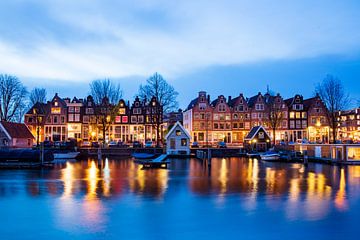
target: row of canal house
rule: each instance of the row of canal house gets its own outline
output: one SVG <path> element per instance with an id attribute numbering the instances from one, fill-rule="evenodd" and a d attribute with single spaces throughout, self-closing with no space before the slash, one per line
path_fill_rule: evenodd
<path id="1" fill-rule="evenodd" d="M 118 104 L 118 111 L 115 117 L 109 121 L 107 134 L 103 137 L 102 126 L 99 120 L 98 109 L 108 104 L 107 99 L 103 99 L 102 103 L 97 105 L 91 95 L 85 99 L 69 98 L 62 98 L 56 93 L 52 100 L 45 103 L 36 103 L 25 115 L 25 123 L 37 140 L 38 134 L 40 142 L 45 140 L 54 141 L 65 141 L 69 139 L 76 139 L 82 141 L 96 141 L 105 139 L 110 141 L 111 140 L 127 142 L 151 140 L 156 141 L 156 125 L 162 123 L 162 118 L 156 118 L 154 112 L 162 114 L 162 108 L 155 98 L 141 101 L 137 96 L 132 104 L 121 99 Z M 160 137 L 163 131 L 160 129 Z"/>
<path id="2" fill-rule="evenodd" d="M 221 95 L 212 101 L 205 91 L 200 91 L 197 98 L 192 100 L 183 114 L 183 121 L 185 129 L 191 134 L 192 140 L 204 144 L 208 143 L 213 144 L 220 141 L 224 141 L 233 144 L 242 144 L 246 136 L 253 127 L 263 125 L 273 139 L 269 118 L 270 104 L 275 105 L 282 117 L 278 124 L 275 134 L 276 141 L 293 142 L 305 139 L 314 142 L 320 142 L 325 143 L 329 142 L 329 123 L 327 117 L 327 110 L 319 95 L 305 100 L 302 96 L 298 94 L 291 98 L 285 99 L 279 94 L 273 96 L 268 93 L 264 94 L 259 92 L 257 95 L 247 98 L 242 94 L 234 98 Z"/>
<path id="3" fill-rule="evenodd" d="M 339 117 L 338 121 L 339 129 L 338 135 L 340 139 L 345 140 L 360 142 L 360 108 L 356 108 L 348 110 L 339 112 Z"/>

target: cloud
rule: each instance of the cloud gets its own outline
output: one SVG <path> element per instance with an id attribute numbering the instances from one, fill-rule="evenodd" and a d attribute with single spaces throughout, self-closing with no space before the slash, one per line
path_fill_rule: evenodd
<path id="1" fill-rule="evenodd" d="M 158 70 L 171 79 L 181 74 L 214 65 L 242 64 L 270 60 L 303 58 L 331 54 L 349 54 L 354 51 L 358 51 L 360 46 L 360 31 L 357 25 L 360 21 L 359 6 L 356 2 L 346 1 L 330 4 L 326 1 L 304 1 L 290 4 L 285 1 L 226 1 L 124 1 L 97 0 L 88 1 L 74 1 L 14 1 L 10 3 L 0 3 L 1 9 L 8 9 L 19 18 L 5 16 L 10 23 L 6 25 L 0 15 L 0 31 L 7 32 L 0 39 L 0 71 L 13 73 L 27 78 L 58 79 L 83 81 L 100 77 L 126 77 L 136 75 L 146 76 Z"/>

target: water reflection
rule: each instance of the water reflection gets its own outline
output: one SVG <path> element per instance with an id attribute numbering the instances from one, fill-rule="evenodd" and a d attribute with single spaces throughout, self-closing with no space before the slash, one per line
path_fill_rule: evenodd
<path id="1" fill-rule="evenodd" d="M 226 206 L 228 198 L 236 197 L 245 211 L 250 212 L 263 205 L 268 209 L 277 210 L 284 210 L 286 218 L 292 220 L 301 219 L 316 220 L 324 218 L 334 209 L 341 211 L 349 211 L 349 195 L 354 199 L 359 198 L 360 182 L 360 166 L 341 167 L 315 164 L 309 164 L 308 168 L 300 164 L 268 163 L 253 159 L 228 158 L 230 159 L 213 159 L 210 169 L 207 164 L 195 159 L 183 159 L 173 160 L 169 170 L 163 169 L 154 169 L 144 170 L 130 159 L 120 160 L 105 159 L 101 161 L 90 159 L 86 161 L 58 163 L 54 169 L 38 171 L 36 170 L 0 171 L 0 198 L 24 194 L 30 198 L 49 195 L 55 197 L 58 202 L 59 220 L 59 225 L 70 227 L 69 223 L 80 214 L 84 225 L 93 225 L 100 226 L 107 221 L 106 214 L 107 209 L 103 199 L 114 199 L 132 196 L 142 199 L 162 200 L 166 197 L 176 199 L 180 193 L 179 189 L 189 197 L 207 197 L 214 200 L 217 206 Z"/>

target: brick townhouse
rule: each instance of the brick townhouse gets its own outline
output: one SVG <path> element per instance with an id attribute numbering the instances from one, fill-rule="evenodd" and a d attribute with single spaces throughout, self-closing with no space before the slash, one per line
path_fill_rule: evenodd
<path id="1" fill-rule="evenodd" d="M 71 100 L 70 98 L 61 98 L 56 93 L 52 100 L 45 103 L 36 103 L 25 115 L 24 121 L 36 139 L 38 134 L 40 142 L 45 140 L 54 141 L 65 141 L 69 139 L 76 139 L 82 141 L 96 141 L 104 139 L 127 142 L 152 140 L 156 141 L 157 125 L 160 125 L 159 133 L 162 137 L 162 116 L 162 106 L 158 103 L 154 97 L 148 101 L 147 100 L 141 101 L 137 96 L 132 104 L 121 99 L 118 104 L 118 111 L 107 132 L 107 136 L 102 136 L 101 126 L 99 121 L 97 109 L 101 107 L 96 104 L 92 96 L 89 96 L 85 99 L 79 99 L 75 97 Z"/>
<path id="2" fill-rule="evenodd" d="M 184 127 L 191 133 L 192 141 L 196 141 L 203 145 L 207 141 L 213 144 L 219 141 L 224 141 L 230 144 L 242 144 L 246 135 L 252 127 L 261 125 L 264 126 L 273 138 L 269 116 L 274 110 L 271 106 L 276 106 L 277 111 L 281 112 L 281 117 L 276 125 L 275 138 L 278 142 L 280 141 L 293 142 L 304 139 L 321 142 L 328 142 L 329 138 L 329 125 L 326 113 L 326 108 L 318 95 L 315 97 L 304 100 L 302 96 L 298 94 L 291 98 L 284 100 L 279 93 L 273 96 L 268 93 L 263 94 L 259 92 L 257 95 L 247 98 L 242 94 L 234 98 L 230 97 L 226 98 L 222 95 L 211 102 L 210 97 L 205 91 L 201 91 L 195 99 L 191 101 L 183 114 Z M 206 139 L 206 133 L 209 138 Z"/>

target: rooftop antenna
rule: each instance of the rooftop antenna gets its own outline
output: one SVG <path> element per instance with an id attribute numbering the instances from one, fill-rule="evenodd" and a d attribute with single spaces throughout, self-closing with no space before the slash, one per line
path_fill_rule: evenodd
<path id="1" fill-rule="evenodd" d="M 267 86 L 267 94 L 270 94 L 270 91 L 268 83 Z"/>

